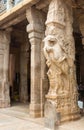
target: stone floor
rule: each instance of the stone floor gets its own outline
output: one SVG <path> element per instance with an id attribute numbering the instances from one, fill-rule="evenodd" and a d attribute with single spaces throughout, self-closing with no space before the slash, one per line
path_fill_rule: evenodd
<path id="1" fill-rule="evenodd" d="M 44 125 L 44 118 L 40 118 L 36 119 L 30 118 L 28 113 L 29 113 L 28 109 L 28 105 L 18 104 L 18 105 L 16 104 L 10 108 L 0 109 L 0 130 L 48 130 L 48 128 L 45 128 Z M 84 118 L 83 116 L 80 120 L 72 122 L 69 122 L 62 125 L 57 129 L 55 130 L 84 130 Z"/>

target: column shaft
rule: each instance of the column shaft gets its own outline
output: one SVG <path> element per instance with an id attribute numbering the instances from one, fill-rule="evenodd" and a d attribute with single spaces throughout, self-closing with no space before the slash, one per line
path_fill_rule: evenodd
<path id="1" fill-rule="evenodd" d="M 44 32 L 45 24 L 44 25 L 45 21 L 45 17 L 44 13 L 43 13 L 38 10 L 34 8 L 36 7 L 32 7 L 28 9 L 26 14 L 27 18 L 27 19 L 29 23 L 27 27 L 27 30 L 29 39 L 31 46 L 31 93 L 30 108 L 30 115 L 34 117 L 38 117 L 42 116 L 43 107 L 42 106 L 42 102 L 41 89 L 42 91 L 41 86 L 42 88 L 41 83 L 41 45 Z"/>
<path id="2" fill-rule="evenodd" d="M 1 84 L 0 88 L 1 87 L 0 91 L 1 89 L 0 94 L 0 107 L 6 107 L 10 106 L 10 102 L 9 91 L 9 85 L 8 76 L 8 72 L 9 58 L 9 49 L 10 37 L 10 33 L 5 31 L 1 31 L 3 32 L 0 32 L 0 49 L 1 47 L 0 52 L 0 86 Z"/>

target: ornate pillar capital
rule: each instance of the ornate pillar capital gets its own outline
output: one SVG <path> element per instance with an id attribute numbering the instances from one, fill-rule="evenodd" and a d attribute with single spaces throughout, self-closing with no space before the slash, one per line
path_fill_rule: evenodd
<path id="1" fill-rule="evenodd" d="M 34 7 L 31 7 L 27 9 L 26 13 L 26 17 L 29 23 L 27 27 L 27 32 L 31 33 L 29 32 L 33 31 L 38 32 L 43 32 L 45 28 L 45 23 L 44 25 L 45 19 L 45 14 L 39 10 Z"/>

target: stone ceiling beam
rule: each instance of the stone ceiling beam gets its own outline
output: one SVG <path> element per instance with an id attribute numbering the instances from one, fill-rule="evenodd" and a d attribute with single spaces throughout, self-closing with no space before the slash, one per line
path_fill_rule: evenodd
<path id="1" fill-rule="evenodd" d="M 13 25 L 15 25 L 24 20 L 25 18 L 26 20 L 26 14 L 24 12 L 21 16 L 20 14 L 17 18 L 15 18 L 8 22 L 3 24 L 2 25 L 0 28 L 0 29 L 4 29 L 9 27 Z"/>
<path id="2" fill-rule="evenodd" d="M 36 5 L 37 10 L 38 9 L 42 9 L 49 5 L 49 3 L 52 1 L 50 0 L 40 0 Z"/>
<path id="3" fill-rule="evenodd" d="M 1 28 L 2 24 L 9 22 L 13 19 L 17 17 L 17 15 L 21 15 L 22 13 L 26 11 L 26 8 L 30 7 L 37 3 L 38 2 L 40 1 L 38 0 L 24 0 L 18 4 L 10 10 L 7 11 L 2 14 L 0 14 L 0 26 Z"/>

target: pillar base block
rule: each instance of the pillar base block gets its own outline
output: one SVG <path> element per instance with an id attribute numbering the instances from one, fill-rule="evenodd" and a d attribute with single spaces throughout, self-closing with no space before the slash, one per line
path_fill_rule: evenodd
<path id="1" fill-rule="evenodd" d="M 73 114 L 63 115 L 61 119 L 61 123 L 68 122 L 69 121 L 73 121 L 77 120 L 81 118 L 81 115 L 78 113 L 71 113 Z"/>
<path id="2" fill-rule="evenodd" d="M 11 102 L 1 100 L 0 103 L 0 108 L 6 108 L 11 106 L 10 103 Z"/>
<path id="3" fill-rule="evenodd" d="M 43 110 L 41 108 L 41 104 L 30 104 L 29 111 L 30 116 L 34 118 L 44 117 L 43 116 Z"/>
<path id="4" fill-rule="evenodd" d="M 73 93 L 72 98 L 73 96 L 72 100 L 69 94 L 66 93 L 61 95 L 58 95 L 54 96 L 56 95 L 51 95 L 47 94 L 46 97 L 47 99 L 45 105 L 45 113 L 48 113 L 46 114 L 45 115 L 45 117 L 49 115 L 47 114 L 50 113 L 51 113 L 54 118 L 55 119 L 54 123 L 55 122 L 57 118 L 58 122 L 62 123 L 64 122 L 71 121 L 75 120 L 80 119 L 81 115 L 80 117 L 80 111 L 78 106 L 76 102 L 73 101 L 73 99 L 76 100 L 75 98 L 77 97 L 77 93 Z M 57 116 L 59 113 L 59 118 L 57 117 L 54 117 L 56 115 Z M 47 117 L 51 119 L 51 115 L 50 117 Z M 57 114 L 54 115 L 54 113 L 55 113 Z M 51 111 L 53 110 L 54 112 Z"/>

